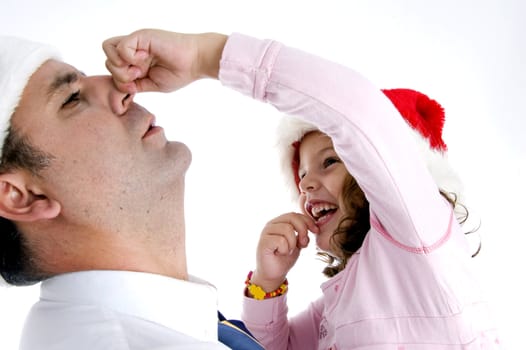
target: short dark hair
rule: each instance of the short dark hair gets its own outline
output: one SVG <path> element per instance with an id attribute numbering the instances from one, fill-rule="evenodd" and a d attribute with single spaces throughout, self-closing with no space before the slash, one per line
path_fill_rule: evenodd
<path id="1" fill-rule="evenodd" d="M 22 232 L 20 232 L 15 223 L 5 218 L 0 217 L 0 275 L 4 278 L 7 283 L 18 286 L 34 284 L 46 278 L 45 274 L 40 271 L 36 265 L 35 260 L 35 255 L 29 245 Z M 34 176 L 40 176 L 40 172 L 49 165 L 53 157 L 33 145 L 30 141 L 28 137 L 21 134 L 11 126 L 8 130 L 6 138 L 4 142 L 0 164 L 0 174 L 8 173 L 18 169 L 23 169 L 27 170 Z"/>

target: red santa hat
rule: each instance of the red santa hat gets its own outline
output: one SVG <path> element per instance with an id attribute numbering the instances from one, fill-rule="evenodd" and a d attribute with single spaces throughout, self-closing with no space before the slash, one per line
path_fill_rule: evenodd
<path id="1" fill-rule="evenodd" d="M 33 73 L 37 71 L 40 66 L 49 59 L 61 59 L 58 51 L 52 47 L 39 43 L 20 38 L 9 36 L 0 36 L 0 156 L 1 158 L 4 142 L 10 126 L 10 119 L 19 103 L 24 89 Z M 0 286 L 7 286 L 7 283 L 0 276 Z M 0 234 L 6 234 L 5 231 Z"/>
<path id="2" fill-rule="evenodd" d="M 439 103 L 420 92 L 409 89 L 390 89 L 382 91 L 391 101 L 411 128 L 429 170 L 439 188 L 449 193 L 454 193 L 460 199 L 462 192 L 462 184 L 456 173 L 451 167 L 447 159 L 447 146 L 441 137 L 445 120 L 444 110 Z M 318 128 L 297 118 L 288 116 L 282 118 L 278 128 L 278 150 L 280 154 L 282 171 L 288 188 L 292 190 L 293 198 L 297 200 L 299 191 L 298 162 L 298 151 L 302 138 L 308 133 Z"/>

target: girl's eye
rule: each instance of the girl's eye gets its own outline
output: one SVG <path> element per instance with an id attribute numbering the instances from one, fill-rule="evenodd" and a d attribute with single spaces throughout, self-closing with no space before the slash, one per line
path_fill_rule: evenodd
<path id="1" fill-rule="evenodd" d="M 328 157 L 330 158 L 326 158 L 323 163 L 323 167 L 326 168 L 335 163 L 337 163 L 341 162 L 339 158 L 335 157 Z"/>
<path id="2" fill-rule="evenodd" d="M 73 93 L 63 102 L 62 107 L 67 107 L 67 106 L 80 100 L 80 91 L 77 91 Z"/>

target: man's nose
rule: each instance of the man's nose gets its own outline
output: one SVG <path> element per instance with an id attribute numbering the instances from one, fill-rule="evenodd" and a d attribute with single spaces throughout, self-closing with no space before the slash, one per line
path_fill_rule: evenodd
<path id="1" fill-rule="evenodd" d="M 124 115 L 128 110 L 133 102 L 135 94 L 131 94 L 118 90 L 114 84 L 111 76 L 96 76 L 88 78 L 91 90 L 95 92 L 100 98 L 106 101 L 113 113 L 119 116 Z"/>
<path id="2" fill-rule="evenodd" d="M 124 93 L 119 91 L 115 89 L 110 97 L 111 107 L 114 113 L 120 116 L 126 113 L 130 106 L 133 102 L 134 94 Z"/>
<path id="3" fill-rule="evenodd" d="M 110 97 L 110 105 L 114 113 L 120 116 L 126 113 L 133 102 L 135 94 L 126 93 L 121 91 L 116 88 L 111 80 Z"/>

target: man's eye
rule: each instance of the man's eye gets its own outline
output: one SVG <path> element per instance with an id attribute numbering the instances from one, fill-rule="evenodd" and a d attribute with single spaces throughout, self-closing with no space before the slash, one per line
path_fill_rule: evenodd
<path id="1" fill-rule="evenodd" d="M 80 91 L 77 91 L 73 93 L 63 102 L 62 107 L 66 107 L 72 103 L 76 102 L 80 100 Z"/>

